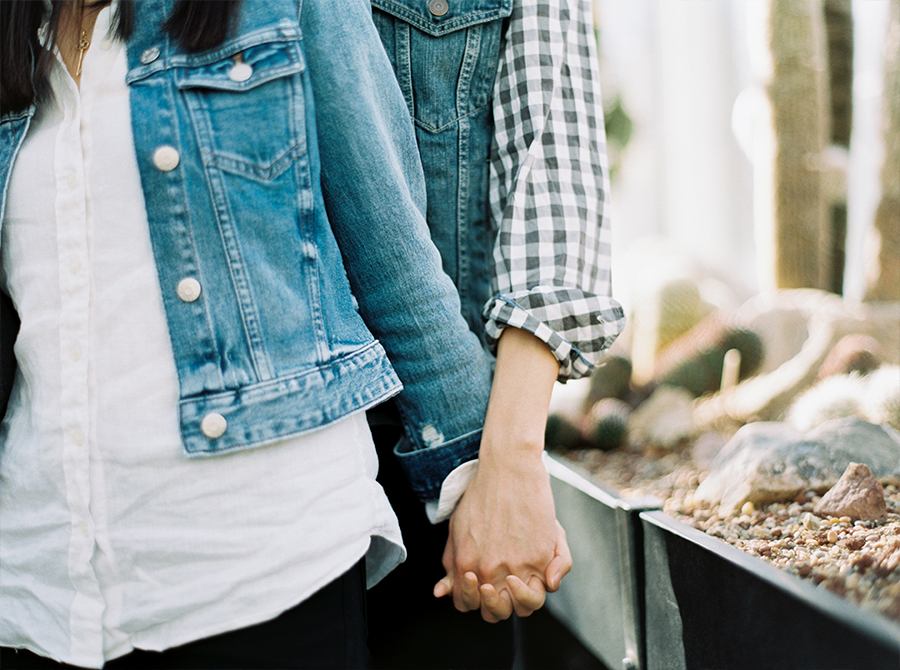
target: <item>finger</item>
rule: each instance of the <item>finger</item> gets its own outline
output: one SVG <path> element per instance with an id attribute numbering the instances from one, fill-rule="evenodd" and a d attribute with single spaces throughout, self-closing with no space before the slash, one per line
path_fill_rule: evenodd
<path id="1" fill-rule="evenodd" d="M 449 574 L 443 578 L 434 586 L 433 593 L 436 598 L 444 597 L 452 593 L 454 581 L 452 576 Z"/>
<path id="2" fill-rule="evenodd" d="M 554 592 L 558 590 L 561 584 L 562 578 L 572 569 L 572 557 L 567 543 L 565 531 L 557 521 L 558 535 L 554 558 L 549 563 L 545 572 L 546 582 L 548 591 Z"/>
<path id="3" fill-rule="evenodd" d="M 522 617 L 528 616 L 536 610 L 541 608 L 544 604 L 546 596 L 543 583 L 537 575 L 532 575 L 527 585 L 522 579 L 515 575 L 508 575 L 506 578 L 507 583 L 514 598 L 514 607 L 516 614 Z"/>
<path id="4" fill-rule="evenodd" d="M 499 593 L 492 584 L 485 584 L 480 587 L 482 606 L 481 611 L 483 620 L 493 623 L 497 621 L 507 619 L 511 616 L 513 609 L 513 605 L 508 594 L 504 591 Z"/>
<path id="5" fill-rule="evenodd" d="M 464 608 L 456 607 L 461 611 L 470 611 L 479 609 L 481 606 L 481 598 L 477 576 L 472 571 L 464 573 L 462 578 L 460 588 L 460 601 Z"/>

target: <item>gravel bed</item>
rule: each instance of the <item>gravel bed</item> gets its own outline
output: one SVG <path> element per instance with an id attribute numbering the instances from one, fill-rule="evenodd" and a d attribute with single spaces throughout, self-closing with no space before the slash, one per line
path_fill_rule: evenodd
<path id="1" fill-rule="evenodd" d="M 622 498 L 629 499 L 652 495 L 663 501 L 662 510 L 678 520 L 847 599 L 863 608 L 876 611 L 900 623 L 900 490 L 890 484 L 884 490 L 888 513 L 886 520 L 876 522 L 852 521 L 848 518 L 819 517 L 812 511 L 820 496 L 812 491 L 800 494 L 792 502 L 767 504 L 758 508 L 747 502 L 737 515 L 720 514 L 719 507 L 694 503 L 694 492 L 706 473 L 694 459 L 690 447 L 671 452 L 648 451 L 643 453 L 624 450 L 605 452 L 594 450 L 572 451 L 565 456 L 588 470 L 604 484 L 616 490 Z"/>

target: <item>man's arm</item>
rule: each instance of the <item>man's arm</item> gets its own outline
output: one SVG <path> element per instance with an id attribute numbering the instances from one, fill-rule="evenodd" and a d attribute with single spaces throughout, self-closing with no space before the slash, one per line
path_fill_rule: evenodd
<path id="1" fill-rule="evenodd" d="M 507 617 L 511 609 L 530 611 L 543 604 L 543 585 L 554 590 L 571 563 L 561 528 L 553 540 L 554 508 L 545 470 L 538 468 L 551 387 L 556 377 L 562 380 L 588 375 L 625 324 L 623 310 L 610 296 L 610 234 L 607 207 L 608 183 L 597 58 L 590 0 L 517 0 L 510 18 L 494 91 L 495 138 L 491 159 L 491 206 L 498 233 L 493 255 L 492 298 L 484 309 L 488 340 L 497 343 L 497 369 L 479 458 L 485 460 L 454 514 L 444 562 L 449 574 L 435 589 L 436 596 L 453 593 L 457 608 L 480 609 L 487 620 Z M 489 548 L 484 537 L 504 537 Z M 500 556 L 515 557 L 499 564 Z M 502 527 L 511 533 L 494 535 Z"/>

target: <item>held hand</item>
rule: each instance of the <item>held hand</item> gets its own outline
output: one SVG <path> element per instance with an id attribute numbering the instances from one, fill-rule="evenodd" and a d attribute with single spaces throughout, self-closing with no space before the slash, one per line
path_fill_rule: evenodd
<path id="1" fill-rule="evenodd" d="M 443 559 L 447 576 L 435 585 L 434 594 L 438 597 L 452 595 L 455 607 L 461 611 L 481 610 L 482 617 L 490 623 L 505 619 L 514 611 L 520 616 L 527 616 L 544 605 L 545 592 L 558 590 L 562 578 L 572 567 L 564 530 L 555 519 L 555 512 L 547 474 L 538 459 L 537 463 L 517 463 L 514 469 L 492 474 L 481 467 L 451 519 L 448 540 Z"/>
<path id="2" fill-rule="evenodd" d="M 491 622 L 508 618 L 513 611 L 524 617 L 543 605 L 546 590 L 557 590 L 562 577 L 571 569 L 571 558 L 562 527 L 558 524 L 548 474 L 542 462 L 543 440 L 550 397 L 559 369 L 558 361 L 543 342 L 528 332 L 508 326 L 503 332 L 498 343 L 496 370 L 479 451 L 478 470 L 450 519 L 449 534 L 442 562 L 448 575 L 435 586 L 436 597 L 451 595 L 456 608 L 462 611 L 480 610 L 483 618 Z"/>

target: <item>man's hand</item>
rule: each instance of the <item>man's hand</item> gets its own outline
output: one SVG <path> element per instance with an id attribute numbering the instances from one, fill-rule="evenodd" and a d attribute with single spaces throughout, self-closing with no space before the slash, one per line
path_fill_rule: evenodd
<path id="1" fill-rule="evenodd" d="M 543 605 L 546 590 L 555 591 L 571 567 L 571 558 L 563 529 L 557 521 L 548 475 L 542 461 L 543 439 L 550 394 L 558 372 L 558 363 L 545 344 L 530 334 L 515 328 L 506 328 L 498 345 L 497 366 L 480 449 L 478 471 L 451 518 L 448 539 L 442 562 L 447 574 L 434 588 L 435 597 L 452 595 L 455 607 L 462 611 L 480 609 L 484 620 L 494 622 L 508 618 L 513 611 L 525 617 Z"/>

